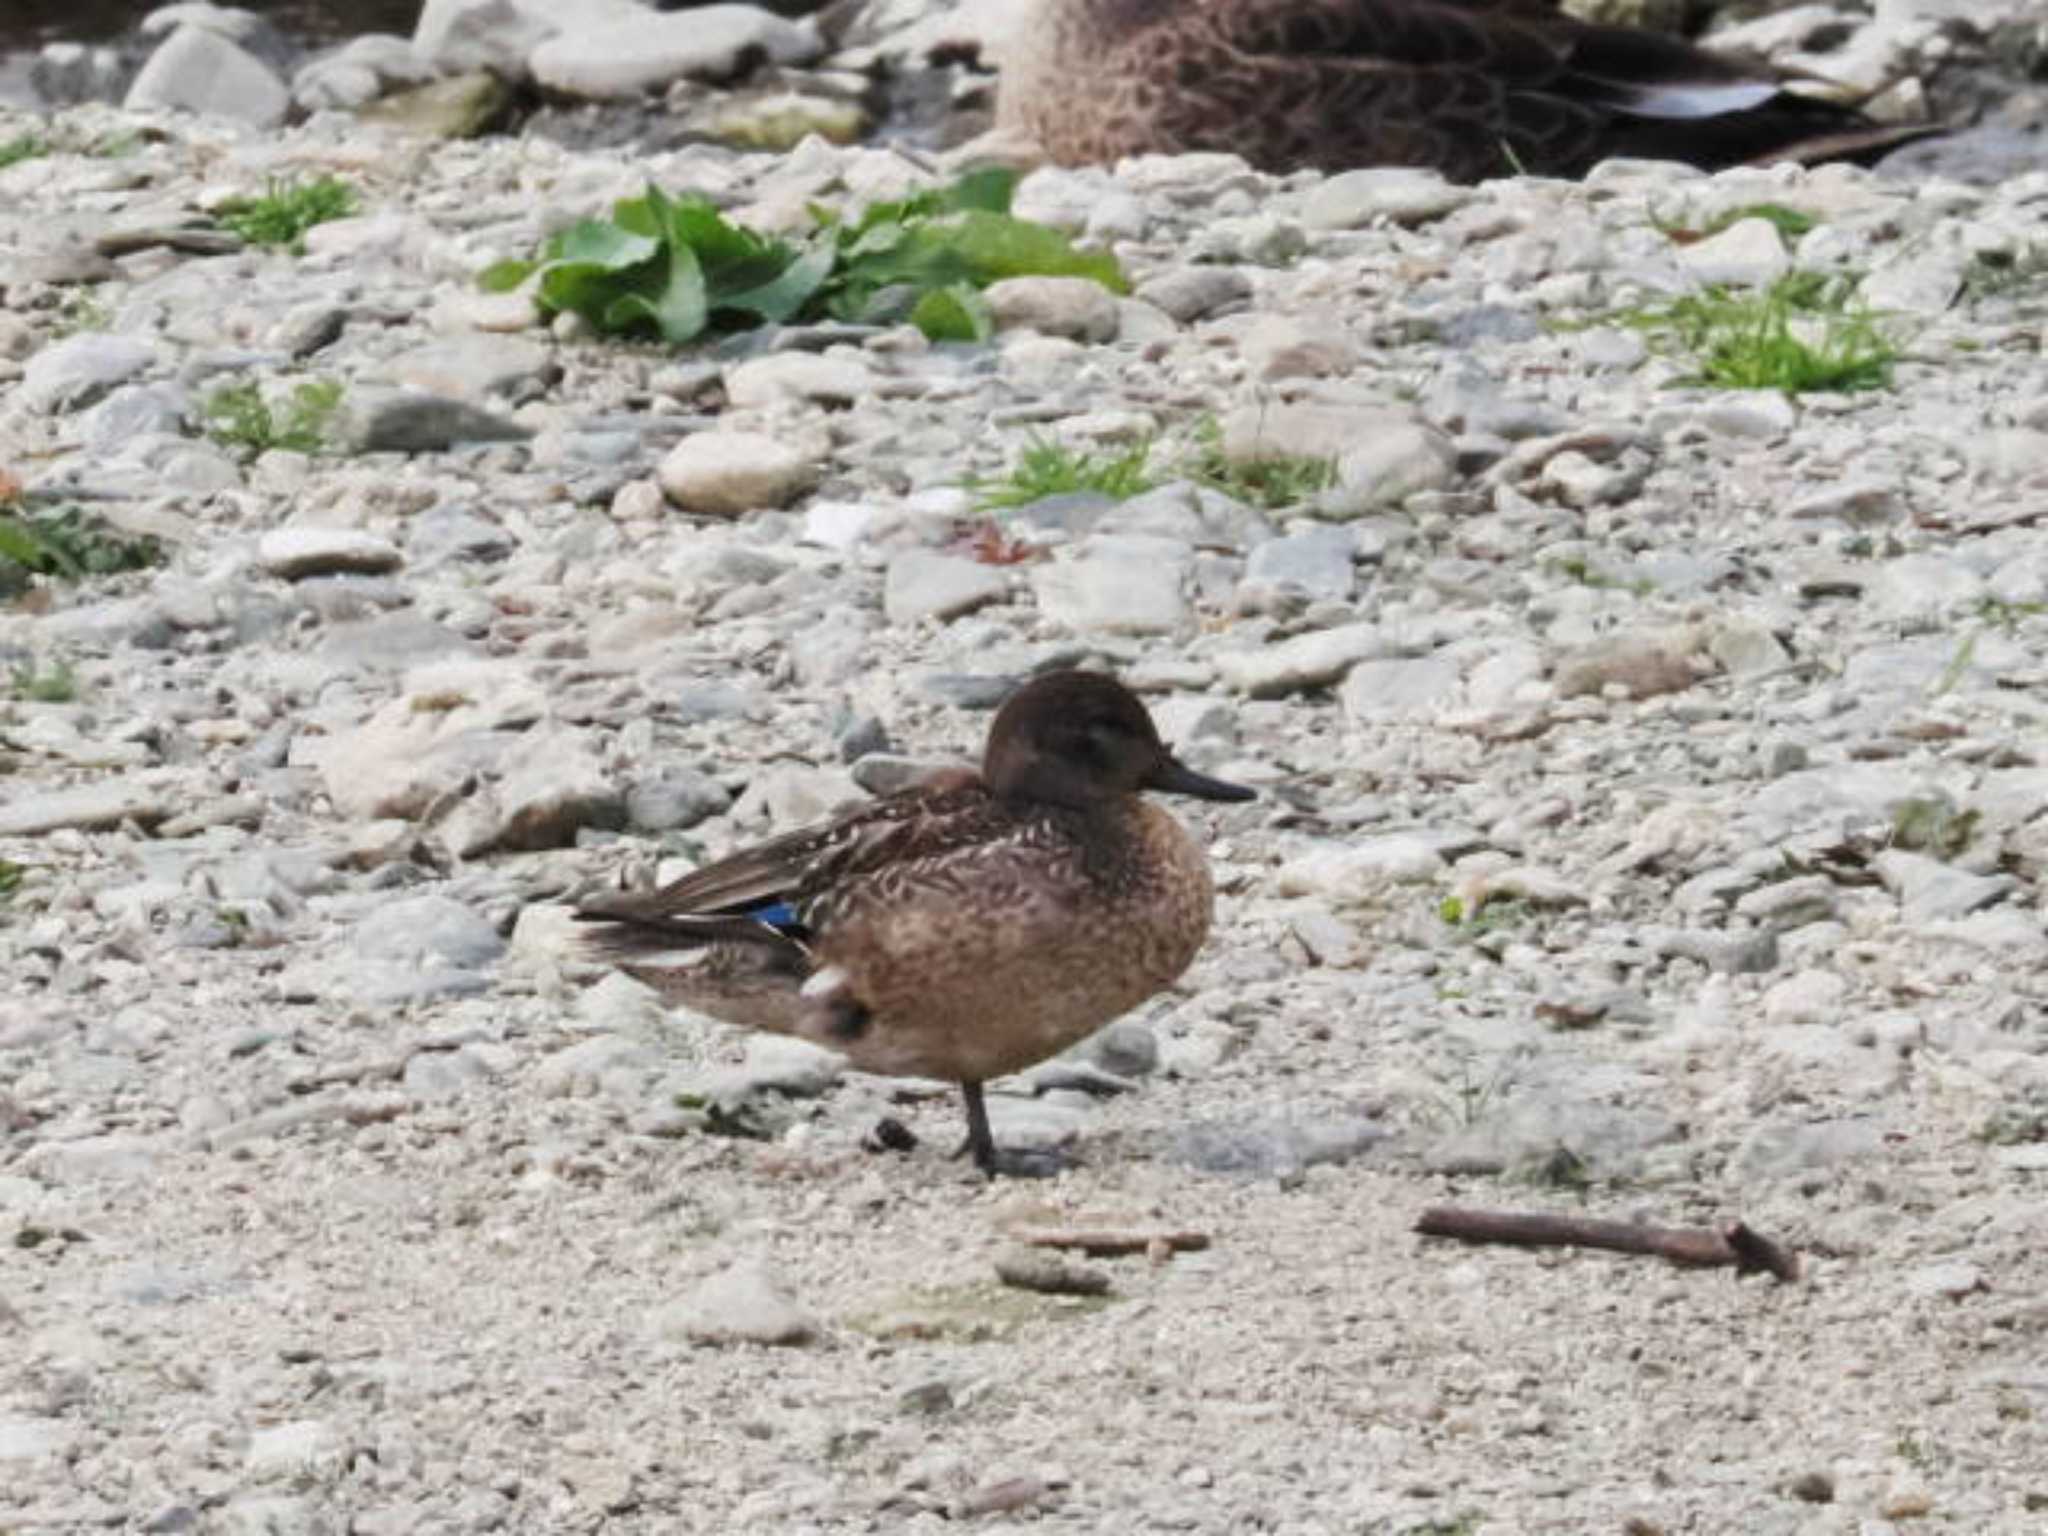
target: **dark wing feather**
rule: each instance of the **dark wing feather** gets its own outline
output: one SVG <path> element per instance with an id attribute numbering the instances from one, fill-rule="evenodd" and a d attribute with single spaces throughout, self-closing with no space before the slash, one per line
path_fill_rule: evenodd
<path id="1" fill-rule="evenodd" d="M 654 927 L 685 942 L 695 939 L 786 937 L 811 925 L 819 903 L 848 882 L 886 866 L 960 843 L 994 802 L 978 783 L 907 791 L 878 800 L 825 823 L 793 831 L 741 851 L 648 893 L 610 893 L 582 904 L 579 918 Z M 795 924 L 764 922 L 748 914 L 774 903 L 787 903 L 796 912 Z"/>
<path id="2" fill-rule="evenodd" d="M 1211 45 L 1183 43 L 1185 12 L 1163 16 L 1151 41 L 1183 55 L 1183 84 L 1203 77 L 1182 102 L 1159 107 L 1188 147 L 1254 150 L 1250 157 L 1272 169 L 1390 164 L 1429 164 L 1462 181 L 1522 169 L 1544 174 L 1578 174 L 1600 159 L 1621 154 L 1675 158 L 1713 167 L 1778 156 L 1842 158 L 1882 150 L 1931 130 L 1877 127 L 1848 107 L 1782 92 L 1776 79 L 1666 33 L 1577 22 L 1538 0 L 1227 0 L 1203 10 Z"/>

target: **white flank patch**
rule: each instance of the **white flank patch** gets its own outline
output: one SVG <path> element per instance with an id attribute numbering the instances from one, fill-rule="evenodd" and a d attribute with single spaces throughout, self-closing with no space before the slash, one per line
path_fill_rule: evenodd
<path id="1" fill-rule="evenodd" d="M 826 965 L 811 975 L 802 986 L 800 995 L 807 999 L 820 1000 L 845 989 L 851 980 L 843 969 L 835 965 Z"/>

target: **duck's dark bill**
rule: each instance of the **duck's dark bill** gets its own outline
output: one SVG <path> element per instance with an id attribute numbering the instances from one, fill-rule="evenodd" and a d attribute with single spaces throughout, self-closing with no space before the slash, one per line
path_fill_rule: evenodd
<path id="1" fill-rule="evenodd" d="M 1146 781 L 1146 787 L 1165 793 L 1180 794 L 1217 801 L 1245 801 L 1255 798 L 1256 792 L 1249 788 L 1212 778 L 1195 771 L 1171 756 L 1167 756 Z"/>

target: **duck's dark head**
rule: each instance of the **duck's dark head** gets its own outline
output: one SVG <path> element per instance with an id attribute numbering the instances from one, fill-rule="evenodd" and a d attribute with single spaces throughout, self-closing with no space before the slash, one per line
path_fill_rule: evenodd
<path id="1" fill-rule="evenodd" d="M 984 757 L 983 778 L 999 797 L 1052 803 L 1080 809 L 1111 802 L 1146 788 L 1226 802 L 1253 799 L 1254 791 L 1199 774 L 1176 759 L 1163 743 L 1140 700 L 1113 678 L 1090 672 L 1064 671 L 1045 674 L 1024 685 L 1004 703 L 992 724 Z"/>

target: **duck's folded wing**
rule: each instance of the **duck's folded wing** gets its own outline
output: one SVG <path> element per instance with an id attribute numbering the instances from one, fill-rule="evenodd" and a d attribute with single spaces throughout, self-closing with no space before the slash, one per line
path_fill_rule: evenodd
<path id="1" fill-rule="evenodd" d="M 808 927 L 815 906 L 837 888 L 894 863 L 986 808 L 990 802 L 985 790 L 947 786 L 878 800 L 828 822 L 787 833 L 736 853 L 648 893 L 612 893 L 583 902 L 578 915 L 592 920 L 674 926 L 685 919 L 710 937 L 729 936 L 717 927 L 721 922 L 747 932 L 765 922 L 787 933 Z"/>
<path id="2" fill-rule="evenodd" d="M 1279 157 L 1305 164 L 1429 164 L 1461 179 L 1516 170 L 1575 173 L 1601 157 L 1622 154 L 1678 158 L 1713 167 L 1797 150 L 1802 141 L 1833 137 L 1833 154 L 1851 139 L 1889 145 L 1925 130 L 1876 129 L 1848 107 L 1785 93 L 1775 77 L 1662 32 L 1577 22 L 1538 0 L 1222 0 L 1211 9 L 1218 40 L 1261 78 L 1265 101 L 1257 104 L 1299 147 Z"/>

